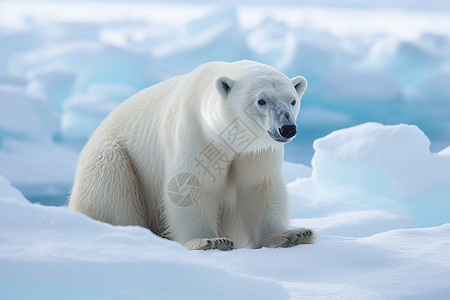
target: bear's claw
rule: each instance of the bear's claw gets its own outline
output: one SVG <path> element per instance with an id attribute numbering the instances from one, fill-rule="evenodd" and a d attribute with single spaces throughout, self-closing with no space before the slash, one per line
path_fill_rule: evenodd
<path id="1" fill-rule="evenodd" d="M 281 234 L 285 236 L 286 240 L 280 247 L 291 247 L 299 244 L 310 243 L 311 243 L 313 239 L 312 238 L 313 234 L 311 230 L 302 228 L 301 229 L 291 230 Z"/>
<path id="2" fill-rule="evenodd" d="M 224 251 L 234 250 L 234 245 L 233 241 L 227 238 L 197 238 L 189 241 L 185 244 L 186 247 L 191 250 L 209 250 L 216 249 Z"/>
<path id="3" fill-rule="evenodd" d="M 303 228 L 291 230 L 285 232 L 267 237 L 261 246 L 272 248 L 283 247 L 285 248 L 295 246 L 301 244 L 310 244 L 314 242 L 314 234 L 312 230 Z"/>

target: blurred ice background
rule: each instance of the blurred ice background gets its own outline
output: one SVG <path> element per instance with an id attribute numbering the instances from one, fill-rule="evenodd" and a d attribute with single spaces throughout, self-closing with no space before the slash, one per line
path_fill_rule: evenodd
<path id="1" fill-rule="evenodd" d="M 450 144 L 450 6 L 446 1 L 378 1 L 374 3 L 360 0 L 334 1 L 247 1 L 152 2 L 148 1 L 0 1 L 0 172 L 33 201 L 63 204 L 71 185 L 78 152 L 99 123 L 118 103 L 143 88 L 173 76 L 188 72 L 200 64 L 212 60 L 231 61 L 249 59 L 272 65 L 291 77 L 301 75 L 308 79 L 309 85 L 303 100 L 299 120 L 300 132 L 296 139 L 286 146 L 286 160 L 310 166 L 313 153 L 313 141 L 333 131 L 370 121 L 385 124 L 414 123 L 429 137 L 431 152 L 439 152 Z"/>

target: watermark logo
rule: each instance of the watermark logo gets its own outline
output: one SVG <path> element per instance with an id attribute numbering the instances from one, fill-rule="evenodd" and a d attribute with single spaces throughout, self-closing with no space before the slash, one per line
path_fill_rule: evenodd
<path id="1" fill-rule="evenodd" d="M 209 143 L 194 159 L 197 164 L 195 165 L 203 170 L 203 175 L 207 175 L 211 178 L 212 182 L 216 181 L 217 177 L 221 176 L 227 169 L 230 162 L 225 152 L 216 147 L 213 142 Z"/>
<path id="2" fill-rule="evenodd" d="M 231 163 L 229 155 L 231 154 L 230 149 L 237 155 L 244 151 L 259 137 L 245 122 L 238 118 L 233 121 L 219 134 L 219 138 L 225 143 L 228 153 L 223 149 L 223 145 L 220 147 L 212 141 L 199 153 L 194 158 L 196 170 L 192 171 L 201 178 L 209 179 L 213 184 L 220 177 L 227 174 L 228 169 Z M 170 200 L 176 205 L 180 207 L 189 207 L 194 205 L 200 198 L 202 194 L 202 188 L 198 179 L 193 173 L 183 172 L 173 177 L 168 184 L 168 195 Z M 258 116 L 251 117 L 251 119 L 259 125 L 262 126 L 257 120 Z"/>
<path id="3" fill-rule="evenodd" d="M 237 118 L 229 125 L 225 129 L 219 136 L 224 143 L 228 145 L 236 154 L 239 154 L 247 149 L 259 136 L 253 131 L 252 131 L 250 127 L 238 118 Z"/>
<path id="4" fill-rule="evenodd" d="M 193 174 L 189 173 L 180 173 L 171 179 L 168 184 L 168 195 L 170 200 L 176 205 L 182 207 L 188 207 L 192 206 L 200 199 L 202 191 L 198 180 Z"/>

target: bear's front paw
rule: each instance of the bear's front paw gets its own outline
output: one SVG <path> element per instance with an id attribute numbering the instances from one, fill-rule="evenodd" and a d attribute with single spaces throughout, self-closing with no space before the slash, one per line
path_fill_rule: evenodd
<path id="1" fill-rule="evenodd" d="M 196 238 L 187 242 L 185 245 L 188 249 L 193 250 L 205 250 L 218 249 L 224 251 L 234 250 L 233 249 L 233 243 L 230 239 L 224 238 Z"/>
<path id="2" fill-rule="evenodd" d="M 315 238 L 314 234 L 312 230 L 303 228 L 291 230 L 282 233 L 269 236 L 263 240 L 263 247 L 275 248 L 280 247 L 290 247 L 295 246 L 301 244 L 309 244 L 313 243 Z"/>

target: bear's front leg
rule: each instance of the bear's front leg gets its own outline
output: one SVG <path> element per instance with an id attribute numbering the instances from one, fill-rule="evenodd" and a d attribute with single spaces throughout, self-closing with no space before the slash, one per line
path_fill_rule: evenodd
<path id="1" fill-rule="evenodd" d="M 261 244 L 262 247 L 275 248 L 281 247 L 285 248 L 295 246 L 301 244 L 313 244 L 315 236 L 311 229 L 300 228 L 286 231 L 278 234 L 270 234 L 264 237 Z"/>
<path id="2" fill-rule="evenodd" d="M 215 249 L 227 251 L 233 249 L 234 245 L 230 239 L 222 237 L 218 237 L 218 232 L 214 220 L 215 214 L 206 212 L 195 203 L 191 206 L 185 207 L 173 205 L 173 203 L 168 205 L 166 213 L 169 236 L 171 239 L 181 243 L 190 250 L 210 250 Z"/>
<path id="3" fill-rule="evenodd" d="M 193 174 L 186 172 L 173 176 L 171 181 L 167 183 L 167 192 L 165 200 L 165 214 L 166 218 L 167 234 L 169 238 L 182 244 L 187 248 L 191 250 L 208 250 L 212 249 L 225 250 L 232 250 L 234 245 L 230 239 L 219 236 L 217 225 L 218 209 L 219 209 L 217 196 L 205 189 L 205 185 L 200 182 Z"/>
<path id="4" fill-rule="evenodd" d="M 291 229 L 289 227 L 289 201 L 285 183 L 282 179 L 282 175 L 280 171 L 278 176 L 272 177 L 271 182 L 272 186 L 267 187 L 264 185 L 260 185 L 258 193 L 253 193 L 259 195 L 260 199 L 255 199 L 254 201 L 261 201 L 266 203 L 265 209 L 258 229 L 256 232 L 255 239 L 256 243 L 254 244 L 257 248 L 262 247 L 274 248 L 281 247 L 290 247 L 302 244 L 313 244 L 315 237 L 313 231 L 305 228 Z"/>

